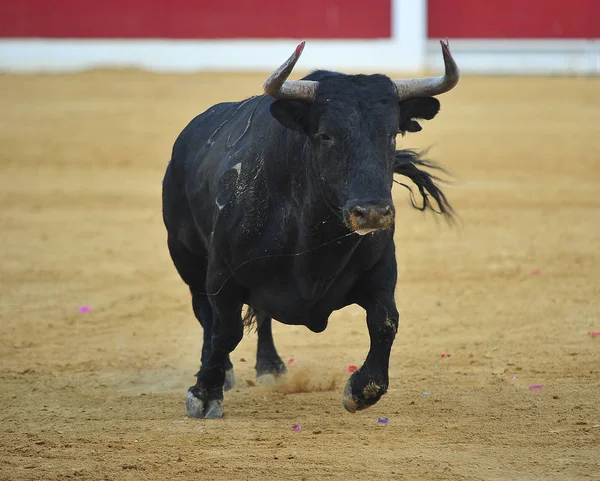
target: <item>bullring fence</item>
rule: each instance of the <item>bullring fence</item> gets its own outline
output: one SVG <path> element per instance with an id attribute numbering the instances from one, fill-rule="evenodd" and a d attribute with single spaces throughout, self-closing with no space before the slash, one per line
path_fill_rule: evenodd
<path id="1" fill-rule="evenodd" d="M 504 0 L 500 2 L 485 0 L 304 0 L 297 2 L 274 0 L 106 0 L 99 2 L 76 0 L 3 0 L 0 4 L 0 70 L 22 72 L 69 71 L 103 67 L 141 68 L 146 70 L 175 72 L 271 70 L 290 54 L 300 40 L 308 40 L 298 70 L 325 68 L 346 71 L 417 72 L 442 69 L 439 39 L 449 38 L 452 51 L 464 73 L 483 74 L 600 75 L 600 0 Z"/>

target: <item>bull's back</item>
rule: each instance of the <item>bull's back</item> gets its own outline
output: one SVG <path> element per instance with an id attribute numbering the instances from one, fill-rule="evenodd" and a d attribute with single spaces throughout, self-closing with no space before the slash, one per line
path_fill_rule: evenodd
<path id="1" fill-rule="evenodd" d="M 205 246 L 212 230 L 213 214 L 218 183 L 221 173 L 228 168 L 226 161 L 236 147 L 234 140 L 244 136 L 251 137 L 248 126 L 255 115 L 263 97 L 255 97 L 239 102 L 228 102 L 215 105 L 193 119 L 179 135 L 174 144 L 171 158 L 163 182 L 163 218 L 168 231 L 191 248 L 199 242 Z"/>
<path id="2" fill-rule="evenodd" d="M 172 180 L 176 182 L 178 187 L 185 186 L 186 171 L 197 169 L 203 165 L 209 151 L 211 144 L 210 140 L 231 115 L 231 111 L 234 110 L 238 103 L 232 102 L 216 104 L 190 121 L 177 138 L 173 146 L 171 160 L 168 167 L 166 176 L 172 176 Z"/>
<path id="3" fill-rule="evenodd" d="M 214 106 L 191 120 L 178 136 L 173 146 L 171 158 L 168 164 L 163 181 L 162 195 L 163 211 L 163 219 L 169 235 L 175 238 L 192 248 L 189 230 L 193 230 L 193 221 L 186 194 L 186 166 L 189 158 L 197 158 L 199 165 L 202 161 L 203 156 L 195 156 L 193 150 L 206 141 L 212 128 L 226 113 L 232 103 L 223 103 Z"/>

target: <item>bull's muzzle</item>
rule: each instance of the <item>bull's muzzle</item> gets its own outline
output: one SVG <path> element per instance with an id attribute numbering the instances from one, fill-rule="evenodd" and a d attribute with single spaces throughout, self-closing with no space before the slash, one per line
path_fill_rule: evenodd
<path id="1" fill-rule="evenodd" d="M 352 205 L 347 209 L 348 215 L 348 222 L 351 229 L 361 235 L 367 234 L 376 230 L 387 229 L 391 226 L 394 220 L 395 210 L 391 203 L 360 202 Z"/>

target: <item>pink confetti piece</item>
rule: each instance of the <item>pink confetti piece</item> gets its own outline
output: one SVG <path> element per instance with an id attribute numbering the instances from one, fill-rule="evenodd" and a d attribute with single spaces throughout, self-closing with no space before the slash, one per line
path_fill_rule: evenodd
<path id="1" fill-rule="evenodd" d="M 600 331 L 590 332 L 591 337 L 600 337 Z"/>
<path id="2" fill-rule="evenodd" d="M 532 271 L 532 274 L 538 276 L 542 274 L 540 273 L 542 273 L 540 269 L 536 269 Z"/>
<path id="3" fill-rule="evenodd" d="M 542 389 L 545 388 L 545 385 L 541 384 L 539 385 L 533 385 L 529 386 L 529 389 L 532 390 Z"/>
<path id="4" fill-rule="evenodd" d="M 302 430 L 300 429 L 302 429 L 300 424 L 296 424 L 292 426 L 292 429 L 297 432 Z"/>
<path id="5" fill-rule="evenodd" d="M 356 371 L 359 368 L 355 365 L 350 365 L 347 367 L 347 371 L 351 373 Z"/>
<path id="6" fill-rule="evenodd" d="M 451 356 L 451 354 L 443 352 L 441 352 L 441 357 L 443 358 L 447 358 L 445 357 L 450 358 Z"/>
<path id="7" fill-rule="evenodd" d="M 290 358 L 286 364 L 288 367 L 293 366 L 295 367 L 299 365 L 299 362 L 293 358 Z"/>
<path id="8" fill-rule="evenodd" d="M 517 379 L 517 378 L 516 374 L 515 376 L 512 376 L 513 381 L 514 380 Z"/>
<path id="9" fill-rule="evenodd" d="M 92 311 L 91 307 L 86 305 L 81 305 L 83 306 L 80 306 L 78 310 L 79 310 L 80 313 L 88 313 Z"/>

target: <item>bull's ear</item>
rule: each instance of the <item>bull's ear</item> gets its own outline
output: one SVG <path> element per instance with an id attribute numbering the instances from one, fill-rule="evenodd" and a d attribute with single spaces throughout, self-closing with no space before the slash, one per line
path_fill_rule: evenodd
<path id="1" fill-rule="evenodd" d="M 406 132 L 418 132 L 422 129 L 419 123 L 413 119 L 423 119 L 430 120 L 434 118 L 439 111 L 440 107 L 440 103 L 436 98 L 430 97 L 424 97 L 422 98 L 416 98 L 404 101 L 399 104 L 400 108 L 399 129 L 400 133 L 404 134 Z"/>
<path id="2" fill-rule="evenodd" d="M 286 128 L 306 133 L 308 130 L 308 123 L 310 103 L 293 100 L 277 100 L 271 104 L 270 109 L 271 115 L 282 124 Z"/>

